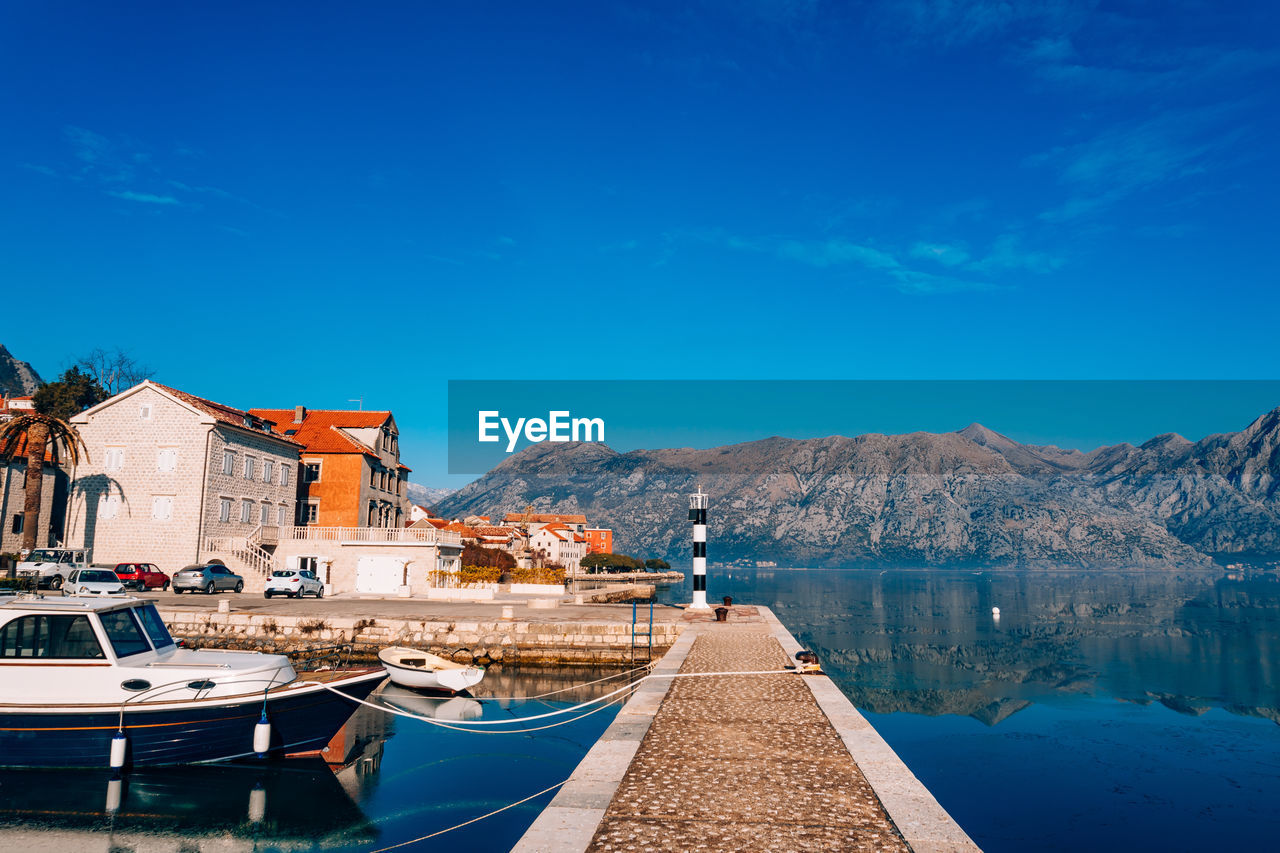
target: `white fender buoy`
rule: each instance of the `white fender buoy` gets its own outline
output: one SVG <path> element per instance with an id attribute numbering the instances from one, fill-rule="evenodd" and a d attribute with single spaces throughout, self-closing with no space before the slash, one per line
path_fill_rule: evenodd
<path id="1" fill-rule="evenodd" d="M 257 782 L 250 792 L 248 808 L 248 818 L 251 823 L 260 823 L 265 819 L 266 805 L 266 792 L 261 782 Z"/>
<path id="2" fill-rule="evenodd" d="M 997 618 L 1000 616 L 1000 607 L 992 607 L 992 615 Z"/>
<path id="3" fill-rule="evenodd" d="M 114 770 L 120 769 L 124 766 L 125 762 L 127 747 L 127 739 L 122 731 L 118 730 L 112 738 L 110 747 L 109 760 L 109 767 Z"/>
<path id="4" fill-rule="evenodd" d="M 253 736 L 253 748 L 258 757 L 264 757 L 270 748 L 271 734 L 271 727 L 264 710 L 259 722 L 255 726 Z"/>
<path id="5" fill-rule="evenodd" d="M 114 776 L 108 783 L 107 794 L 106 796 L 105 809 L 108 814 L 113 814 L 119 811 L 121 804 L 123 783 L 119 776 Z"/>

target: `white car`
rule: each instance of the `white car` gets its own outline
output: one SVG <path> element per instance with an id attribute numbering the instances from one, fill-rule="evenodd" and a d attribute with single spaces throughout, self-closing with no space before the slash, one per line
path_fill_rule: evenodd
<path id="1" fill-rule="evenodd" d="M 105 595 L 124 594 L 125 590 L 121 581 L 114 571 L 106 569 L 95 569 L 91 568 L 74 570 L 62 585 L 61 589 L 63 596 Z"/>
<path id="2" fill-rule="evenodd" d="M 264 597 L 270 598 L 277 594 L 281 594 L 289 597 L 298 598 L 306 594 L 312 594 L 317 598 L 322 598 L 324 594 L 323 583 L 319 581 L 315 574 L 307 570 L 282 570 L 273 572 L 271 577 L 267 579 L 264 589 Z"/>

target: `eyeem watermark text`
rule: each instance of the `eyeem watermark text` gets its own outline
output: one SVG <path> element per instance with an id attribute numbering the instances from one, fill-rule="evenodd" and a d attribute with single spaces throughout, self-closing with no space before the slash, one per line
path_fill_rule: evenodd
<path id="1" fill-rule="evenodd" d="M 604 441 L 604 420 L 600 418 L 573 418 L 570 411 L 550 411 L 547 418 L 517 418 L 514 423 L 509 419 L 501 416 L 498 410 L 480 410 L 478 414 L 478 442 L 500 442 L 499 427 L 507 439 L 506 453 L 513 452 L 521 435 L 532 444 L 547 441 L 562 443 L 573 441 Z"/>

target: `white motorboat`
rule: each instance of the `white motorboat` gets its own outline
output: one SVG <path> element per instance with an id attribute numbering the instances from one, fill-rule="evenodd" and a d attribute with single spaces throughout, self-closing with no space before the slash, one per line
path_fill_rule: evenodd
<path id="1" fill-rule="evenodd" d="M 334 670 L 298 675 L 285 656 L 246 652 L 194 650 L 177 647 L 151 601 L 125 596 L 46 598 L 36 596 L 0 599 L 0 765 L 10 767 L 121 767 L 213 762 L 259 754 L 282 754 L 323 747 L 386 675 L 382 669 Z"/>
<path id="2" fill-rule="evenodd" d="M 454 662 L 420 650 L 402 647 L 389 647 L 379 652 L 379 658 L 392 682 L 403 687 L 456 693 L 469 689 L 482 681 L 485 673 L 484 668 Z"/>

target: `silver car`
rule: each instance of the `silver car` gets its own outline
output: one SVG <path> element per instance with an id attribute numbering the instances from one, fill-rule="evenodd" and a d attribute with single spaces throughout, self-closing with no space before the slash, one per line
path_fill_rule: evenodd
<path id="1" fill-rule="evenodd" d="M 172 587 L 175 593 L 202 591 L 209 595 L 219 591 L 230 590 L 239 593 L 244 590 L 244 579 L 239 575 L 232 572 L 225 566 L 218 564 L 197 564 L 186 567 L 172 576 Z"/>

